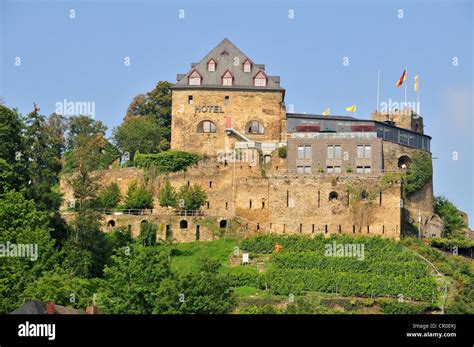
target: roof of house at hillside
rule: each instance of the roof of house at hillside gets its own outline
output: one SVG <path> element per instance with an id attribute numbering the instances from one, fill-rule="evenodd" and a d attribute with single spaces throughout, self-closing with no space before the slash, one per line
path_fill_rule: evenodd
<path id="1" fill-rule="evenodd" d="M 35 300 L 27 302 L 22 306 L 9 313 L 11 314 L 47 314 L 47 304 L 43 302 Z M 54 314 L 86 314 L 86 311 L 72 308 L 59 305 L 54 305 Z"/>
<path id="2" fill-rule="evenodd" d="M 232 43 L 229 39 L 225 38 L 203 58 L 197 63 L 191 63 L 191 69 L 185 74 L 178 74 L 176 83 L 171 89 L 186 89 L 190 88 L 203 89 L 209 88 L 230 89 L 274 90 L 285 91 L 280 86 L 280 76 L 268 76 L 265 71 L 265 65 L 253 63 L 251 59 Z M 195 70 L 201 77 L 201 85 L 189 85 L 188 78 Z M 254 78 L 262 72 L 267 79 L 266 86 L 254 86 Z M 225 73 L 229 71 L 233 78 L 233 83 L 230 87 L 222 85 L 222 79 Z M 251 68 L 250 72 L 244 72 L 243 65 L 248 59 L 251 64 Z M 215 71 L 208 71 L 208 64 L 211 59 L 215 62 Z"/>
<path id="3" fill-rule="evenodd" d="M 10 314 L 46 314 L 46 304 L 42 302 L 34 300 L 35 301 L 29 301 L 27 302 L 22 306 L 11 312 Z"/>

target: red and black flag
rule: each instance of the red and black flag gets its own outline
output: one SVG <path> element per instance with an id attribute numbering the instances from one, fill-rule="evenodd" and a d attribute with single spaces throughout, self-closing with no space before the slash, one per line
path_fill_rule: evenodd
<path id="1" fill-rule="evenodd" d="M 406 79 L 406 68 L 403 72 L 402 76 L 399 79 L 396 84 L 397 87 L 400 87 Z"/>

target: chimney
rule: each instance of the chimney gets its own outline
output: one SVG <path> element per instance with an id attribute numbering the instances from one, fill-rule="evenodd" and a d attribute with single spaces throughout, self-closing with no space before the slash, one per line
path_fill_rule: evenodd
<path id="1" fill-rule="evenodd" d="M 50 301 L 48 303 L 47 301 L 46 308 L 46 314 L 51 315 L 51 314 L 55 314 L 55 306 L 54 302 Z"/>
<path id="2" fill-rule="evenodd" d="M 86 313 L 92 315 L 98 314 L 98 311 L 96 306 L 94 305 L 90 305 L 92 306 L 87 306 L 86 309 Z"/>

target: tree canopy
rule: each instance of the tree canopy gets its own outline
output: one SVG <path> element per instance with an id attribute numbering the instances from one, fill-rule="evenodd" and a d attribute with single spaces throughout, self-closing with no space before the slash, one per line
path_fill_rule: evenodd
<path id="1" fill-rule="evenodd" d="M 434 212 L 440 216 L 443 221 L 444 225 L 444 230 L 445 236 L 452 237 L 461 236 L 463 228 L 467 227 L 459 211 L 455 205 L 446 198 L 438 196 L 439 197 L 435 197 L 434 206 Z"/>

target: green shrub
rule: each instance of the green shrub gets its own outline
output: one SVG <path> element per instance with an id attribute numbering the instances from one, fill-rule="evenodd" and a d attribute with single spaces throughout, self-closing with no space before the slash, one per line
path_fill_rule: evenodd
<path id="1" fill-rule="evenodd" d="M 135 166 L 148 169 L 152 167 L 156 167 L 159 173 L 163 173 L 176 172 L 186 170 L 190 166 L 197 164 L 202 158 L 200 155 L 178 150 L 170 150 L 154 154 L 146 154 L 136 153 L 134 157 L 134 162 Z"/>
<path id="2" fill-rule="evenodd" d="M 108 232 L 105 236 L 108 244 L 111 250 L 127 246 L 128 244 L 132 243 L 133 239 L 131 231 L 131 228 L 125 227 L 115 227 L 112 232 Z"/>
<path id="3" fill-rule="evenodd" d="M 414 193 L 418 191 L 427 183 L 432 179 L 432 161 L 430 155 L 426 153 L 422 152 L 415 152 L 412 157 L 410 166 L 406 174 L 406 178 L 403 190 L 406 196 L 409 196 Z"/>
<path id="4" fill-rule="evenodd" d="M 176 208 L 177 206 L 177 195 L 176 190 L 172 186 L 169 181 L 166 181 L 166 182 L 162 189 L 160 190 L 159 195 L 159 203 L 161 207 L 172 207 Z"/>
<path id="5" fill-rule="evenodd" d="M 380 303 L 380 309 L 382 313 L 387 314 L 422 314 L 434 309 L 431 304 L 419 303 L 413 303 L 393 301 L 384 301 Z"/>
<path id="6" fill-rule="evenodd" d="M 120 201 L 121 197 L 120 189 L 117 183 L 113 182 L 107 186 L 99 193 L 98 200 L 100 208 L 109 208 L 111 209 L 116 208 Z"/>
<path id="7" fill-rule="evenodd" d="M 439 215 L 442 219 L 444 224 L 444 234 L 447 236 L 461 236 L 462 232 L 460 233 L 461 230 L 467 226 L 460 214 L 460 213 L 456 206 L 444 197 L 436 196 L 434 203 L 434 212 Z"/>
<path id="8" fill-rule="evenodd" d="M 257 315 L 268 314 L 282 314 L 284 311 L 272 305 L 268 304 L 264 305 L 251 305 L 243 307 L 239 309 L 238 314 L 253 314 Z"/>
<path id="9" fill-rule="evenodd" d="M 153 209 L 153 198 L 152 193 L 147 190 L 143 185 L 139 185 L 136 180 L 129 185 L 127 195 L 125 199 L 125 209 Z"/>
<path id="10" fill-rule="evenodd" d="M 138 239 L 141 244 L 145 246 L 153 246 L 156 244 L 157 234 L 157 225 L 153 223 L 149 222 L 142 222 L 140 226 L 140 232 L 139 237 Z"/>
<path id="11" fill-rule="evenodd" d="M 287 156 L 287 147 L 285 146 L 281 147 L 279 147 L 278 150 L 278 154 L 280 158 L 286 158 Z"/>
<path id="12" fill-rule="evenodd" d="M 246 286 L 258 288 L 259 286 L 259 274 L 253 268 L 252 271 L 235 271 L 227 273 L 226 275 L 229 281 L 231 287 L 239 287 Z"/>
<path id="13" fill-rule="evenodd" d="M 177 196 L 178 200 L 178 207 L 183 210 L 199 210 L 202 205 L 207 201 L 207 196 L 203 188 L 196 184 L 192 186 L 185 185 L 181 186 Z"/>

